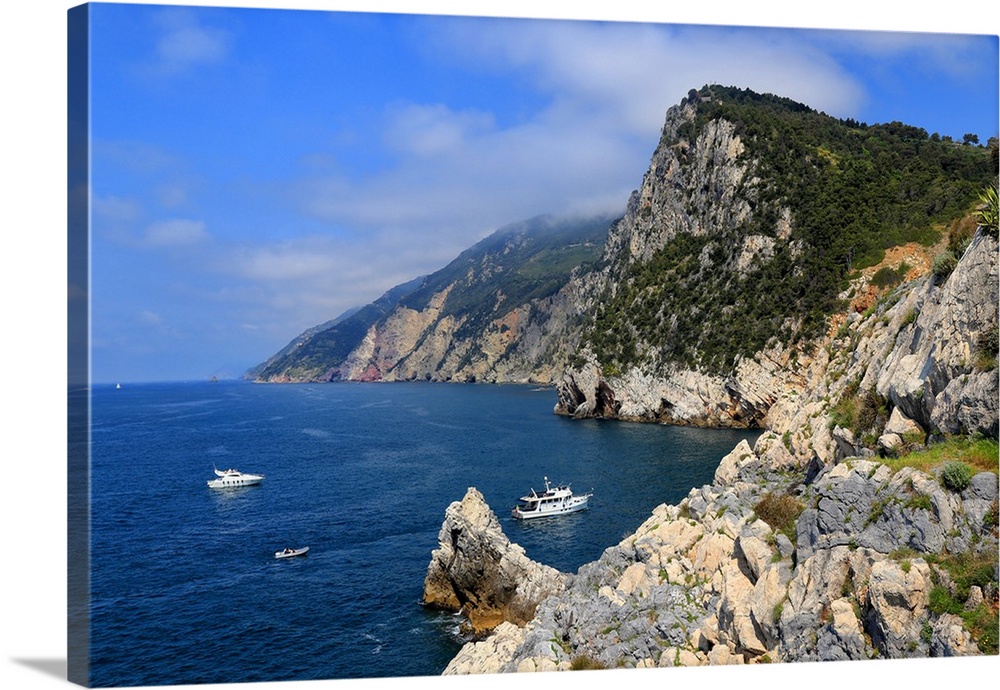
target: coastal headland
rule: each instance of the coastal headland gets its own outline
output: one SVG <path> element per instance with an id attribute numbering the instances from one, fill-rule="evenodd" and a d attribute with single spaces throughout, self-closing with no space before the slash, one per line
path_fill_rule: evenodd
<path id="1" fill-rule="evenodd" d="M 798 370 L 802 384 L 779 395 L 766 414 L 768 428 L 752 447 L 744 441 L 721 461 L 712 484 L 694 488 L 678 505 L 661 505 L 633 532 L 576 573 L 563 575 L 566 585 L 539 600 L 530 622 L 513 615 L 498 619 L 491 635 L 468 642 L 445 670 L 445 674 L 953 656 L 997 654 L 997 372 L 966 334 L 982 333 L 995 317 L 997 302 L 997 241 L 980 230 L 945 281 L 931 272 L 855 313 L 819 343 L 816 356 Z M 442 561 L 455 523 L 468 510 L 481 517 L 490 511 L 471 488 L 465 499 L 450 508 L 430 570 Z M 494 563 L 519 554 L 495 526 L 483 532 L 496 547 Z M 499 586 L 506 591 L 528 585 L 528 575 Z M 494 596 L 475 587 L 464 600 Z M 480 570 L 473 561 L 458 567 Z"/>

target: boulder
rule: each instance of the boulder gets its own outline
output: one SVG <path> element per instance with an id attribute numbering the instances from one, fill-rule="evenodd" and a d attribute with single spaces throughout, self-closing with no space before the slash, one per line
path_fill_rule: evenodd
<path id="1" fill-rule="evenodd" d="M 767 650 L 767 645 L 761 638 L 759 629 L 754 623 L 751 608 L 754 592 L 754 585 L 735 560 L 731 560 L 722 566 L 723 586 L 722 597 L 719 604 L 718 613 L 720 632 L 725 632 L 734 645 L 736 650 L 754 655 L 764 654 Z"/>
<path id="2" fill-rule="evenodd" d="M 862 659 L 866 657 L 866 646 L 863 629 L 852 604 L 847 598 L 841 598 L 833 601 L 829 606 L 829 612 L 830 622 L 822 628 L 818 636 L 817 645 L 818 655 L 821 660 L 839 660 Z"/>
<path id="3" fill-rule="evenodd" d="M 921 559 L 914 559 L 906 566 L 891 560 L 877 561 L 872 567 L 869 589 L 870 623 L 868 627 L 874 644 L 885 657 L 900 658 L 928 655 L 921 637 L 923 625 L 927 622 L 929 613 L 928 604 L 932 584 L 929 565 Z"/>
<path id="4" fill-rule="evenodd" d="M 877 446 L 882 453 L 889 455 L 895 454 L 898 449 L 903 446 L 904 441 L 902 437 L 895 433 L 884 433 L 877 439 Z"/>
<path id="5" fill-rule="evenodd" d="M 775 553 L 769 542 L 773 539 L 773 533 L 770 527 L 762 520 L 759 519 L 744 525 L 734 544 L 734 552 L 747 566 L 751 580 L 755 582 L 772 561 Z"/>
<path id="6" fill-rule="evenodd" d="M 780 638 L 779 621 L 777 615 L 788 595 L 788 585 L 792 577 L 791 567 L 785 563 L 776 563 L 770 565 L 761 573 L 754 586 L 753 592 L 750 598 L 750 611 L 754 624 L 759 631 L 765 646 L 770 650 L 776 647 Z"/>
<path id="7" fill-rule="evenodd" d="M 714 477 L 714 485 L 719 487 L 728 485 L 734 483 L 739 477 L 739 469 L 750 461 L 757 460 L 757 456 L 746 440 L 744 439 L 727 455 L 721 460 Z"/>
<path id="8" fill-rule="evenodd" d="M 836 445 L 836 450 L 835 461 L 839 462 L 849 457 L 853 457 L 857 455 L 857 449 L 854 434 L 851 429 L 837 426 L 833 429 L 832 435 Z"/>
<path id="9" fill-rule="evenodd" d="M 940 657 L 947 657 L 977 655 L 982 653 L 964 626 L 962 619 L 957 615 L 945 613 L 932 623 L 932 627 L 930 647 L 931 656 Z"/>
<path id="10" fill-rule="evenodd" d="M 484 640 L 465 644 L 445 669 L 442 675 L 458 675 L 492 673 L 500 673 L 503 660 L 511 656 L 524 640 L 525 630 L 511 623 L 504 622 L 496 627 L 493 634 Z"/>
<path id="11" fill-rule="evenodd" d="M 899 407 L 893 409 L 889 419 L 885 426 L 883 434 L 894 434 L 898 436 L 902 439 L 908 436 L 920 436 L 925 433 L 922 427 L 903 413 Z"/>

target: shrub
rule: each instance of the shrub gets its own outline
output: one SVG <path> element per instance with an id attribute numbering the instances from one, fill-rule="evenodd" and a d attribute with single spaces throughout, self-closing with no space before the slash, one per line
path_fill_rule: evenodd
<path id="1" fill-rule="evenodd" d="M 902 282 L 911 267 L 907 263 L 903 262 L 899 267 L 893 268 L 886 266 L 880 268 L 876 271 L 871 280 L 872 284 L 878 287 L 893 287 Z"/>
<path id="2" fill-rule="evenodd" d="M 570 670 L 595 670 L 604 669 L 607 667 L 601 662 L 585 654 L 573 658 L 570 665 Z"/>
<path id="3" fill-rule="evenodd" d="M 929 511 L 933 509 L 933 505 L 930 496 L 921 493 L 917 493 L 910 497 L 905 503 L 906 507 L 918 510 L 924 510 Z"/>
<path id="4" fill-rule="evenodd" d="M 968 215 L 953 221 L 948 231 L 948 249 L 953 252 L 956 256 L 962 256 L 970 243 L 978 226 L 976 218 L 972 215 Z"/>
<path id="5" fill-rule="evenodd" d="M 983 523 L 983 527 L 989 530 L 996 530 L 1000 524 L 1000 509 L 998 509 L 998 500 L 994 499 L 990 507 L 984 516 Z"/>
<path id="6" fill-rule="evenodd" d="M 931 639 L 932 639 L 933 629 L 929 622 L 925 622 L 922 627 L 920 635 L 920 639 L 925 643 L 930 643 Z"/>
<path id="7" fill-rule="evenodd" d="M 861 396 L 861 406 L 858 412 L 855 431 L 862 433 L 883 427 L 888 419 L 888 401 L 873 389 Z"/>
<path id="8" fill-rule="evenodd" d="M 1000 329 L 995 325 L 992 329 L 988 328 L 981 332 L 978 336 L 976 342 L 976 351 L 974 363 L 976 368 L 982 371 L 994 370 L 997 366 L 998 349 L 1000 349 Z"/>
<path id="9" fill-rule="evenodd" d="M 882 498 L 873 501 L 869 514 L 866 519 L 865 526 L 872 524 L 882 517 L 886 508 L 891 502 L 889 498 Z"/>
<path id="10" fill-rule="evenodd" d="M 795 523 L 798 517 L 804 509 L 804 505 L 792 496 L 769 492 L 754 506 L 754 513 L 765 522 L 776 532 L 781 532 L 794 539 L 794 533 Z"/>
<path id="11" fill-rule="evenodd" d="M 963 608 L 963 603 L 952 596 L 946 587 L 939 585 L 935 585 L 932 589 L 929 596 L 929 607 L 931 611 L 939 615 L 946 613 L 957 614 L 961 613 Z"/>
<path id="12" fill-rule="evenodd" d="M 973 469 L 965 463 L 960 461 L 949 461 L 943 467 L 941 473 L 941 480 L 945 487 L 950 490 L 957 493 L 961 492 L 970 485 L 973 474 Z"/>
<path id="13" fill-rule="evenodd" d="M 954 269 L 957 265 L 958 261 L 957 257 L 950 251 L 945 251 L 937 256 L 934 260 L 932 270 L 933 274 L 939 278 L 946 278 Z"/>
<path id="14" fill-rule="evenodd" d="M 994 610 L 983 603 L 971 610 L 964 611 L 960 614 L 964 622 L 983 654 L 994 655 L 998 654 L 998 618 Z"/>

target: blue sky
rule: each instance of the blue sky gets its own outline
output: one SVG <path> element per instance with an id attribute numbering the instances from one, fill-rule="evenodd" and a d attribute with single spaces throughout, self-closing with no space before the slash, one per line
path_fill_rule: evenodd
<path id="1" fill-rule="evenodd" d="M 522 19 L 97 3 L 91 14 L 92 268 L 92 375 L 96 382 L 171 380 L 238 376 L 279 349 L 301 331 L 371 300 L 398 283 L 441 267 L 474 242 L 506 223 L 544 213 L 620 211 L 648 165 L 667 108 L 704 83 L 724 83 L 787 96 L 833 115 L 872 123 L 898 120 L 959 139 L 969 131 L 984 141 L 997 134 L 997 36 L 908 32 L 768 29 L 652 22 Z"/>

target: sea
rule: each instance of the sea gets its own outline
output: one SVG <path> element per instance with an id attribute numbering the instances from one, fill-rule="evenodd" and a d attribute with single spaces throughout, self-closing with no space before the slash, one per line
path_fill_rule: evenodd
<path id="1" fill-rule="evenodd" d="M 573 420 L 554 414 L 555 390 L 521 385 L 408 383 L 254 384 L 240 381 L 92 386 L 91 477 L 90 683 L 102 687 L 439 675 L 463 643 L 456 615 L 421 606 L 423 581 L 447 507 L 474 486 L 482 492 L 508 537 L 525 548 L 528 557 L 571 573 L 635 530 L 659 503 L 678 503 L 693 488 L 710 482 L 721 458 L 743 438 L 753 442 L 758 432 L 701 429 L 597 420 Z M 588 511 L 524 523 L 510 518 L 510 509 L 529 489 L 541 490 L 546 479 L 594 493 Z M 262 485 L 228 490 L 209 489 L 215 466 L 266 475 Z M 309 546 L 306 556 L 276 561 L 276 550 Z"/>

